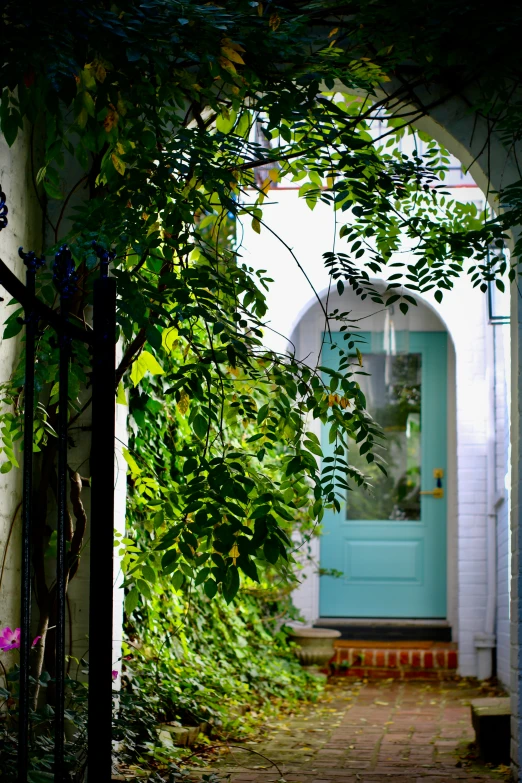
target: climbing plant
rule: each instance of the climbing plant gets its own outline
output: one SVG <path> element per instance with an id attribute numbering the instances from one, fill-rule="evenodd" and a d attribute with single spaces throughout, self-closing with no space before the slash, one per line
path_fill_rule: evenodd
<path id="1" fill-rule="evenodd" d="M 71 303 L 71 314 L 88 328 L 92 280 L 98 266 L 93 240 L 114 254 L 112 273 L 118 282 L 118 335 L 124 348 L 114 381 L 119 403 L 125 404 L 130 393 L 134 446 L 127 453 L 134 508 L 150 535 L 137 546 L 133 534 L 121 541 L 129 613 L 137 607 L 139 595 L 151 597 L 161 575 L 170 575 L 175 587 L 201 586 L 208 599 L 220 592 L 231 602 L 243 580 L 259 581 L 272 566 L 290 579 L 293 521 L 300 518 L 306 535 L 321 518 L 325 504 L 340 508 L 340 496 L 365 485 L 365 476 L 346 461 L 347 442 L 355 438 L 367 460 L 386 470 L 373 449 L 381 431 L 367 413 L 356 375 L 361 371 L 356 332 L 346 313 L 324 311 L 326 339 L 333 318 L 347 341 L 337 373 L 264 348 L 267 276 L 243 263 L 235 229 L 244 220 L 257 232 L 270 230 L 262 206 L 272 185 L 280 181 L 300 182 L 300 193 L 312 209 L 319 199 L 337 210 L 340 246 L 325 249 L 323 261 L 340 293 L 348 285 L 362 298 L 384 307 L 397 302 L 403 311 L 416 303 L 412 293 L 434 290 L 438 302 L 463 272 L 482 290 L 505 273 L 515 276 L 516 252 L 511 261 L 489 249 L 503 246 L 505 230 L 519 218 L 520 187 L 505 192 L 506 210 L 500 218 L 454 203 L 443 190 L 447 152 L 413 128 L 435 104 L 474 83 L 481 85 L 476 105 L 515 144 L 518 138 L 518 103 L 511 101 L 520 68 L 507 43 L 520 27 L 520 11 L 499 23 L 500 10 L 455 6 L 449 2 L 381 4 L 370 2 L 209 2 L 166 0 L 29 4 L 7 0 L 2 9 L 7 42 L 2 57 L 1 129 L 10 146 L 24 130 L 30 141 L 33 179 L 45 219 L 44 255 L 68 242 L 78 267 L 78 289 Z M 45 510 L 53 482 L 56 406 L 56 349 L 45 331 L 38 342 L 39 424 L 36 446 L 42 463 L 35 567 L 40 597 L 46 594 L 43 555 L 50 539 Z M 16 462 L 13 445 L 19 437 L 23 376 L 19 369 L 4 389 L 3 435 L 4 473 Z M 89 405 L 89 355 L 75 344 L 71 372 L 71 426 Z M 327 425 L 335 452 L 318 466 L 322 447 L 308 424 L 314 417 Z M 49 272 L 39 273 L 38 296 L 56 306 Z M 406 155 L 397 148 L 402 135 L 411 132 L 426 145 Z M 396 266 L 383 293 L 372 286 L 369 275 Z M 13 337 L 22 329 L 17 308 L 7 318 L 4 337 Z M 407 242 L 417 260 L 406 268 L 395 254 Z M 434 97 L 421 104 L 412 89 L 435 84 Z M 475 43 L 488 39 L 488 59 Z M 463 46 L 459 30 L 469 31 Z M 296 257 L 296 275 L 304 273 Z"/>

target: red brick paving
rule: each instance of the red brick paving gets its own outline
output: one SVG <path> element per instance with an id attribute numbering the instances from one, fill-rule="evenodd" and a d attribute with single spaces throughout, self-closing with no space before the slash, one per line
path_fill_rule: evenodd
<path id="1" fill-rule="evenodd" d="M 464 682 L 373 682 L 352 684 L 343 677 L 327 687 L 326 698 L 297 716 L 284 719 L 267 727 L 266 738 L 256 742 L 245 743 L 244 749 L 222 749 L 221 757 L 205 770 L 219 772 L 229 783 L 274 783 L 282 778 L 289 783 L 378 783 L 385 780 L 391 783 L 481 783 L 500 779 L 499 773 L 467 759 L 466 749 L 473 736 L 468 701 L 484 693 Z M 248 753 L 247 748 L 257 753 Z"/>

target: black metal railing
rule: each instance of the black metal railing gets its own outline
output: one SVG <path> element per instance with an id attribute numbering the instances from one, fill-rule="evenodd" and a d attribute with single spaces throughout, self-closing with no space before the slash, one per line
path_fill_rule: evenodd
<path id="1" fill-rule="evenodd" d="M 32 565 L 31 549 L 33 513 L 33 435 L 34 431 L 36 339 L 42 325 L 51 326 L 55 331 L 59 348 L 59 361 L 57 506 L 56 617 L 55 643 L 56 661 L 54 710 L 55 746 L 54 778 L 56 783 L 65 781 L 64 761 L 66 656 L 65 651 L 65 615 L 68 574 L 66 551 L 69 398 L 68 387 L 72 339 L 87 343 L 92 352 L 92 422 L 91 469 L 89 664 L 87 739 L 87 777 L 90 782 L 100 783 L 111 780 L 113 591 L 115 395 L 115 338 L 116 282 L 108 273 L 113 255 L 95 243 L 94 250 L 100 261 L 100 276 L 93 284 L 93 331 L 83 330 L 69 320 L 69 305 L 77 284 L 77 275 L 69 248 L 63 245 L 54 258 L 53 279 L 60 297 L 59 312 L 54 311 L 36 297 L 36 273 L 46 263 L 32 252 L 18 251 L 26 267 L 26 284 L 22 283 L 0 258 L 0 283 L 24 308 L 25 352 L 21 591 L 18 783 L 27 783 L 29 770 L 31 691 L 30 660 L 31 643 Z M 5 196 L 0 190 L 0 231 L 7 226 L 7 209 Z"/>

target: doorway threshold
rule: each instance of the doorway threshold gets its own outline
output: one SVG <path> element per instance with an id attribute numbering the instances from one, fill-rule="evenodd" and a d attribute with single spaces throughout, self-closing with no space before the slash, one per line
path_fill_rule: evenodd
<path id="1" fill-rule="evenodd" d="M 429 641 L 452 642 L 452 631 L 451 626 L 446 619 L 419 619 L 359 618 L 322 617 L 315 621 L 314 626 L 338 630 L 341 634 L 341 639 L 390 642 L 391 641 Z"/>

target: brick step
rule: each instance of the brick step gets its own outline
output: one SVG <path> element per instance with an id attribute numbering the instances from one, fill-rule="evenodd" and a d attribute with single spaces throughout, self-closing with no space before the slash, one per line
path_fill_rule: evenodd
<path id="1" fill-rule="evenodd" d="M 333 675 L 361 678 L 380 678 L 430 680 L 444 679 L 456 675 L 458 667 L 458 650 L 456 644 L 436 642 L 431 643 L 407 642 L 378 643 L 372 642 L 339 640 L 334 643 L 335 654 L 330 663 L 330 670 Z"/>

